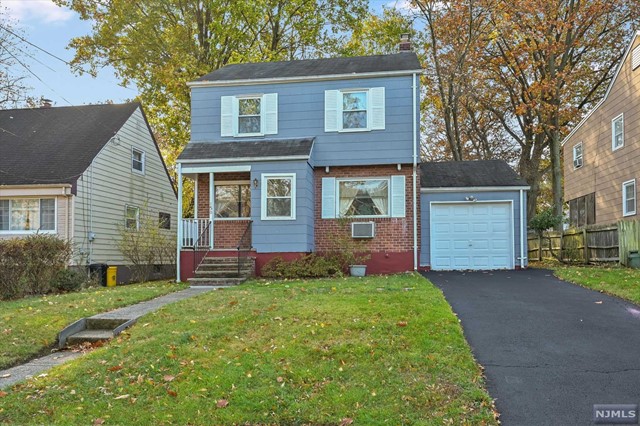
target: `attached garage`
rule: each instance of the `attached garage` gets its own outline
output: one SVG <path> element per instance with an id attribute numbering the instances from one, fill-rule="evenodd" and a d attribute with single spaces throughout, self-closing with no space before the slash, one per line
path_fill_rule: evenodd
<path id="1" fill-rule="evenodd" d="M 486 161 L 425 163 L 421 165 L 421 246 L 420 267 L 436 270 L 479 270 L 512 269 L 526 266 L 526 216 L 526 183 L 504 162 L 496 160 Z"/>

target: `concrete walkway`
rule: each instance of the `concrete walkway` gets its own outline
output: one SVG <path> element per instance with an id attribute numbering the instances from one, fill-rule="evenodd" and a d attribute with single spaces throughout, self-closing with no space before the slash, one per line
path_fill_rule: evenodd
<path id="1" fill-rule="evenodd" d="M 43 373 L 53 367 L 65 363 L 81 356 L 83 352 L 63 351 L 59 351 L 43 357 L 35 359 L 24 364 L 0 371 L 0 389 L 4 389 L 14 384 Z M 91 318 L 111 319 L 112 318 L 120 319 L 135 320 L 147 314 L 157 310 L 166 305 L 172 303 L 196 296 L 217 289 L 214 287 L 206 288 L 190 288 L 169 294 L 144 302 L 95 315 Z"/>

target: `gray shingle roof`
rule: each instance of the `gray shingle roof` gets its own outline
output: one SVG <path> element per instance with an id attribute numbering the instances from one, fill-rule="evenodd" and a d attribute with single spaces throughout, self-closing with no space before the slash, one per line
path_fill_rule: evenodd
<path id="1" fill-rule="evenodd" d="M 177 160 L 188 162 L 190 160 L 214 160 L 229 159 L 240 160 L 250 158 L 259 158 L 263 159 L 275 157 L 286 157 L 309 156 L 314 142 L 314 138 L 302 138 L 298 139 L 271 139 L 244 141 L 199 143 L 189 143 L 182 152 Z"/>
<path id="2" fill-rule="evenodd" d="M 412 52 L 403 52 L 395 54 L 351 57 L 345 57 L 318 59 L 255 63 L 236 64 L 228 65 L 199 78 L 195 81 L 229 81 L 251 79 L 285 78 L 351 74 L 377 72 L 409 71 L 420 70 L 421 66 L 416 54 Z"/>
<path id="3" fill-rule="evenodd" d="M 481 161 L 468 161 L 428 162 L 420 164 L 421 172 L 421 188 L 478 187 L 493 186 L 497 187 L 504 186 L 529 186 L 506 162 L 499 160 L 483 160 Z"/>
<path id="4" fill-rule="evenodd" d="M 0 110 L 0 185 L 52 184 L 67 183 L 74 185 L 78 177 L 84 172 L 101 149 L 122 126 L 138 107 L 138 103 L 94 105 L 66 107 Z"/>

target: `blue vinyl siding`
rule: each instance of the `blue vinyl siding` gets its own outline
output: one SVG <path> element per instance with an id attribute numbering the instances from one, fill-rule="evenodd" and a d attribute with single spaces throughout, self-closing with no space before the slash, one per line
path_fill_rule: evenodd
<path id="1" fill-rule="evenodd" d="M 479 201 L 512 201 L 513 208 L 514 264 L 519 266 L 520 248 L 520 191 L 514 191 L 476 192 L 465 191 L 462 188 L 460 192 L 430 193 L 420 193 L 421 211 L 421 237 L 420 266 L 431 266 L 430 251 L 430 240 L 431 236 L 430 221 L 430 203 L 434 201 L 441 202 L 464 202 L 466 196 L 473 196 Z M 524 213 L 526 215 L 526 208 L 525 206 Z M 526 227 L 526 216 L 525 216 L 525 225 Z"/>
<path id="2" fill-rule="evenodd" d="M 278 93 L 278 134 L 266 136 L 265 138 L 279 138 L 317 137 L 313 150 L 313 164 L 319 166 L 360 165 L 411 163 L 413 159 L 412 101 L 412 76 L 398 76 L 394 77 L 256 85 L 225 87 L 192 88 L 191 141 L 198 142 L 233 141 L 242 142 L 245 138 L 222 138 L 220 132 L 220 97 L 227 96 L 268 93 Z M 385 87 L 385 113 L 386 125 L 385 130 L 358 132 L 324 132 L 324 91 L 334 89 Z M 413 112 L 419 118 L 419 110 Z"/>

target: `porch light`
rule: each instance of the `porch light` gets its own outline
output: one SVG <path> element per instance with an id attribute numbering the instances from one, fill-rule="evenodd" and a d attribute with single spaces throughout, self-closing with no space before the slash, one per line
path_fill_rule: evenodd
<path id="1" fill-rule="evenodd" d="M 253 183 L 254 188 L 256 189 L 258 188 L 259 182 L 257 178 L 254 178 Z"/>

